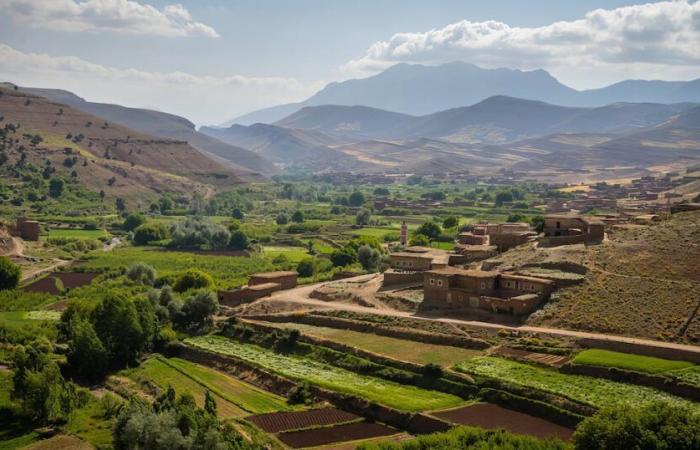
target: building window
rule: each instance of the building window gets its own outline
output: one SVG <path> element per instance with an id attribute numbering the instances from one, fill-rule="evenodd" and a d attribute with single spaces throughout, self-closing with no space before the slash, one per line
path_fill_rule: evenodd
<path id="1" fill-rule="evenodd" d="M 556 223 L 556 228 L 561 228 L 561 224 L 558 220 Z"/>
<path id="2" fill-rule="evenodd" d="M 440 287 L 443 285 L 443 281 L 441 280 L 437 280 L 437 286 Z"/>
<path id="3" fill-rule="evenodd" d="M 484 290 L 486 289 L 486 284 L 485 282 L 481 282 L 481 289 Z"/>
<path id="4" fill-rule="evenodd" d="M 429 281 L 430 285 L 434 285 L 435 283 L 435 281 L 432 277 Z"/>

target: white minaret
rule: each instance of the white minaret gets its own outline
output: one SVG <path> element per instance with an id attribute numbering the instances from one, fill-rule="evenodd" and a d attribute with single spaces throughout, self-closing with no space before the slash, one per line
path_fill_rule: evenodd
<path id="1" fill-rule="evenodd" d="M 406 246 L 408 242 L 408 231 L 407 226 L 405 221 L 403 221 L 401 226 L 400 237 L 400 242 L 402 246 Z"/>

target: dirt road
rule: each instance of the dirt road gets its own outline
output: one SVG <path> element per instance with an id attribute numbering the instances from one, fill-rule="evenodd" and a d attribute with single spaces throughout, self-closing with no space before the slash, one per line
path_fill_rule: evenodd
<path id="1" fill-rule="evenodd" d="M 700 346 L 689 345 L 622 336 L 543 327 L 524 326 L 511 326 L 488 322 L 465 320 L 446 317 L 399 311 L 391 309 L 382 309 L 337 302 L 329 302 L 310 298 L 309 294 L 316 288 L 326 283 L 318 283 L 311 285 L 305 285 L 294 289 L 278 292 L 272 295 L 267 301 L 274 300 L 297 303 L 311 308 L 343 310 L 361 313 L 435 321 L 451 324 L 463 325 L 494 330 L 505 330 L 532 333 L 538 333 L 577 338 L 593 339 L 654 347 L 665 349 L 673 349 L 696 353 L 700 358 Z M 354 282 L 371 280 L 372 276 L 365 275 L 342 280 L 344 282 Z"/>

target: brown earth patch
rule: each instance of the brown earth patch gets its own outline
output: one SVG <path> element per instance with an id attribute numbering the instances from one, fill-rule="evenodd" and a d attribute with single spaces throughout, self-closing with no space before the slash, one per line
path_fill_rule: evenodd
<path id="1" fill-rule="evenodd" d="M 442 412 L 432 413 L 437 417 L 457 424 L 473 426 L 488 429 L 504 429 L 512 433 L 528 435 L 540 438 L 549 438 L 553 437 L 565 440 L 570 440 L 573 430 L 539 418 L 491 404 L 482 403 Z"/>
<path id="2" fill-rule="evenodd" d="M 360 440 L 396 434 L 398 431 L 376 423 L 360 422 L 333 426 L 326 428 L 282 433 L 277 436 L 280 441 L 293 448 L 299 448 L 312 447 L 340 442 Z"/>
<path id="3" fill-rule="evenodd" d="M 276 433 L 288 430 L 293 430 L 320 426 L 324 426 L 359 420 L 360 416 L 335 408 L 324 408 L 305 411 L 293 412 L 284 412 L 263 414 L 246 417 L 246 419 L 265 431 L 271 433 Z"/>
<path id="4" fill-rule="evenodd" d="M 46 277 L 39 280 L 24 287 L 23 290 L 27 292 L 38 292 L 47 293 L 51 295 L 57 295 L 61 293 L 57 284 L 57 280 L 61 281 L 62 284 L 65 289 L 70 289 L 90 284 L 95 277 L 99 275 L 98 273 L 66 272 L 55 272 Z"/>

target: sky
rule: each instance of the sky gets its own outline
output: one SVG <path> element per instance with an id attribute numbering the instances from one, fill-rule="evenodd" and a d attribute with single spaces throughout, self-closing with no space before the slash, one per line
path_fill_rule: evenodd
<path id="1" fill-rule="evenodd" d="M 675 0 L 651 3 L 619 0 L 428 0 L 179 0 L 65 0 L 0 0 L 0 80 L 27 86 L 67 89 L 89 100 L 156 109 L 184 116 L 198 124 L 217 124 L 262 107 L 303 100 L 330 82 L 369 76 L 399 62 L 435 64 L 463 60 L 484 67 L 506 67 L 524 70 L 545 69 L 565 84 L 578 89 L 596 88 L 626 79 L 686 80 L 700 78 L 700 2 L 693 0 Z"/>

